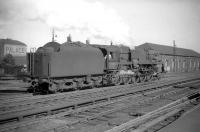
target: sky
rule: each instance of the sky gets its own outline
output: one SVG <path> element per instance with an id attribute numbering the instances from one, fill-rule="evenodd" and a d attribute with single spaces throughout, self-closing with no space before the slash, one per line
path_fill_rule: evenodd
<path id="1" fill-rule="evenodd" d="M 85 42 L 86 39 L 89 39 L 91 44 L 110 44 L 111 40 L 115 44 L 123 44 L 134 48 L 134 47 L 147 42 L 165 45 L 173 46 L 173 40 L 175 40 L 177 47 L 191 49 L 200 52 L 200 0 L 0 0 L 0 38 L 9 38 L 21 41 L 27 44 L 28 48 L 35 47 L 37 48 L 52 40 L 52 29 L 54 28 L 56 36 L 55 40 L 60 43 L 64 43 L 67 39 L 67 35 L 71 34 L 73 41 L 80 41 Z"/>

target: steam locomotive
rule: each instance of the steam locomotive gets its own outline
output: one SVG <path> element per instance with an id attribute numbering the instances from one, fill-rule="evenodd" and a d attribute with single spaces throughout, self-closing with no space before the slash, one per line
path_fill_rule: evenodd
<path id="1" fill-rule="evenodd" d="M 138 50 L 131 50 L 129 47 L 121 45 L 120 46 L 112 45 L 85 44 L 81 42 L 76 42 L 68 41 L 62 44 L 53 41 L 48 43 L 42 47 L 38 48 L 36 52 L 28 54 L 28 70 L 31 76 L 31 85 L 29 91 L 36 93 L 43 93 L 47 94 L 50 93 L 61 92 L 71 90 L 79 90 L 89 88 L 94 88 L 113 85 L 120 85 L 137 83 L 151 80 L 160 79 L 160 73 L 158 69 L 158 60 L 146 57 L 142 57 L 146 59 L 140 60 L 141 56 L 146 54 Z"/>

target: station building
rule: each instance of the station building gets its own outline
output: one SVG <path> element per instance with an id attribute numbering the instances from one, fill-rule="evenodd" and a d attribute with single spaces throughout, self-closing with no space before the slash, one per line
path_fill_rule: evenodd
<path id="1" fill-rule="evenodd" d="M 4 57 L 8 54 L 11 54 L 13 57 L 15 61 L 15 65 L 21 66 L 19 65 L 21 65 L 25 66 L 26 64 L 26 55 L 27 45 L 22 42 L 16 40 L 8 39 L 0 39 L 0 63 Z M 0 73 L 3 73 L 3 71 L 4 70 L 0 69 Z"/>
<path id="2" fill-rule="evenodd" d="M 200 54 L 194 51 L 189 49 L 179 48 L 171 46 L 160 45 L 158 44 L 148 43 L 144 43 L 144 44 L 134 47 L 139 50 L 143 50 L 144 53 L 145 51 L 146 57 L 157 58 L 164 66 L 165 71 L 170 72 L 186 72 L 199 71 L 200 69 Z"/>
<path id="3" fill-rule="evenodd" d="M 10 39 L 0 39 L 0 60 L 2 60 L 5 55 L 10 54 L 14 57 L 15 61 L 15 64 L 18 65 L 25 65 L 26 63 L 26 53 L 27 45 L 19 41 Z"/>

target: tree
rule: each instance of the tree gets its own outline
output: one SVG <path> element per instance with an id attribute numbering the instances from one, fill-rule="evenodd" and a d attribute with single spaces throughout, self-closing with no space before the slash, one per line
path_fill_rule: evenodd
<path id="1" fill-rule="evenodd" d="M 10 54 L 6 54 L 8 55 L 4 56 L 0 64 L 0 68 L 3 68 L 5 72 L 5 74 L 13 74 L 15 71 L 15 61 L 12 55 Z"/>
<path id="2" fill-rule="evenodd" d="M 10 54 L 8 54 L 3 58 L 2 63 L 9 65 L 15 65 L 15 61 L 12 55 Z"/>

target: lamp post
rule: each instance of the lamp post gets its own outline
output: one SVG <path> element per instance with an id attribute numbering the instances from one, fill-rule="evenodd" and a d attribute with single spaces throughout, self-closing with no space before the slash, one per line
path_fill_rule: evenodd
<path id="1" fill-rule="evenodd" d="M 36 48 L 34 47 L 32 48 L 30 48 L 30 57 L 29 61 L 30 59 L 29 63 L 29 67 L 31 75 L 32 77 L 34 73 L 34 54 L 36 50 Z"/>

